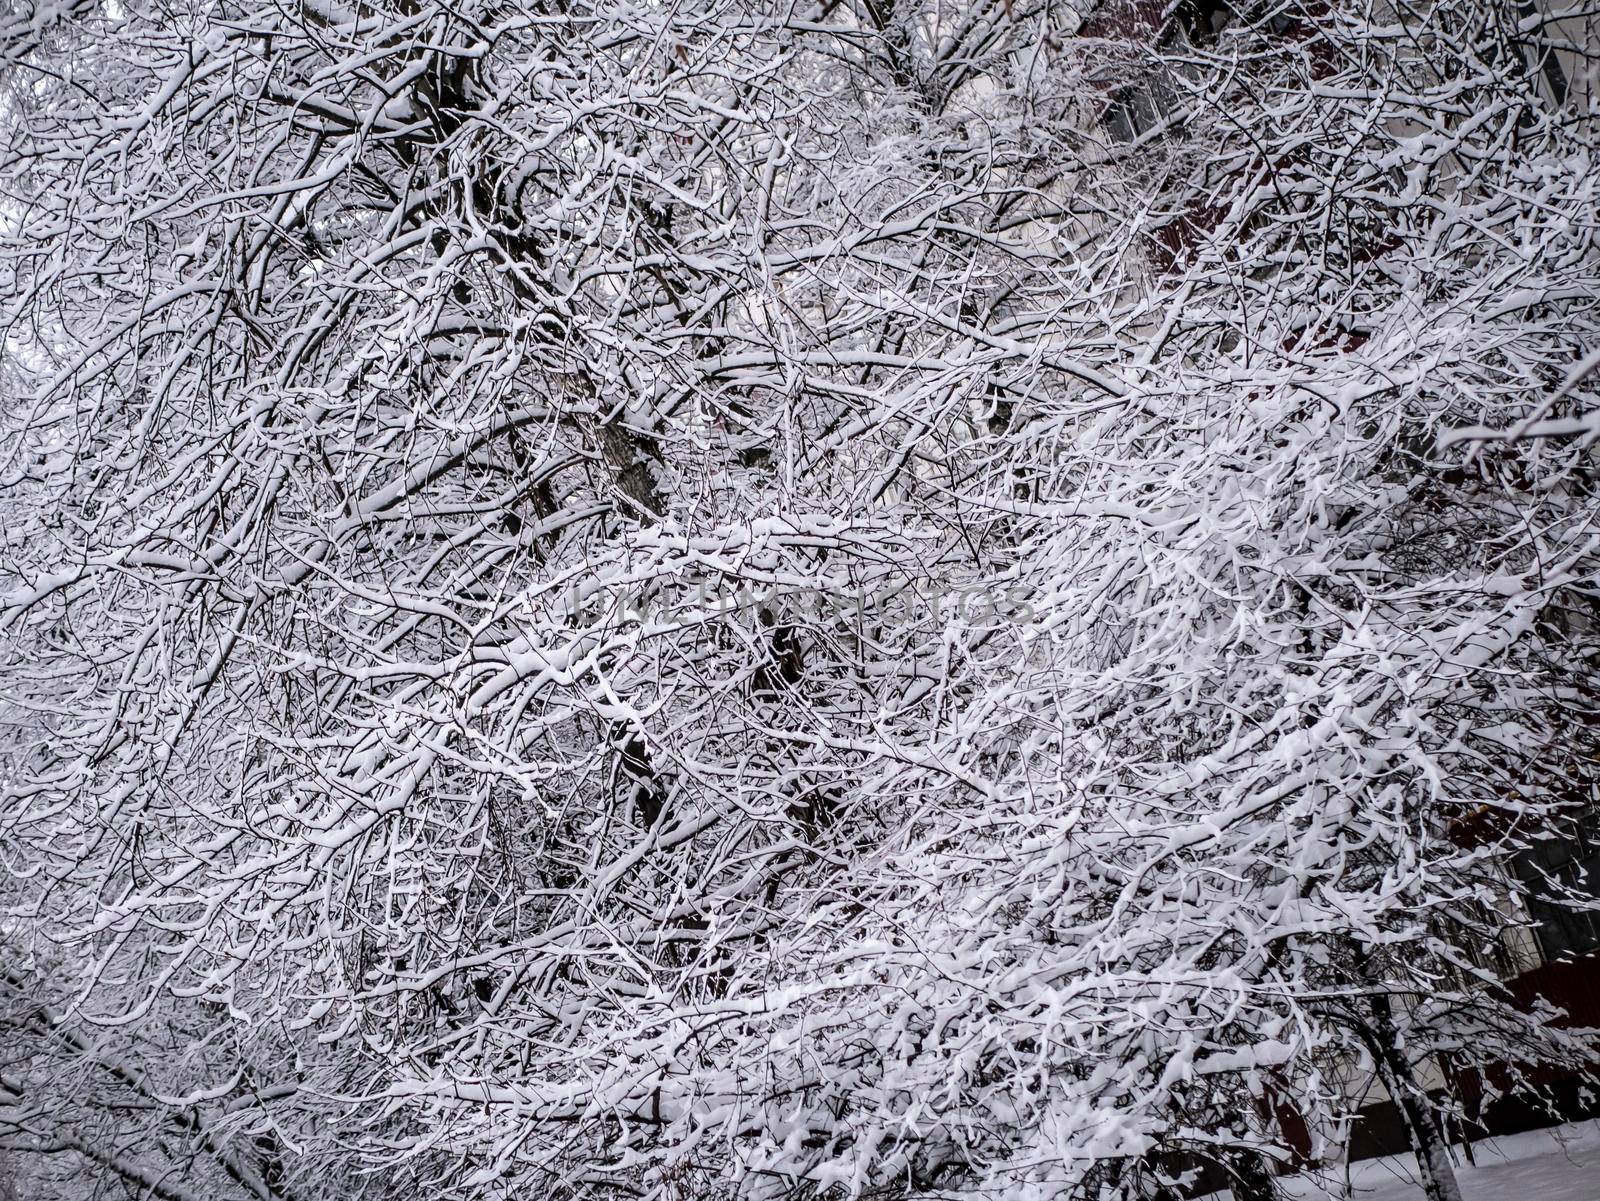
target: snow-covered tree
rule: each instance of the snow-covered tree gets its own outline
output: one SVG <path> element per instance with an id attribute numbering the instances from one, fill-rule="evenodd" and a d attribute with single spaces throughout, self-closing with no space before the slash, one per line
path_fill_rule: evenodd
<path id="1" fill-rule="evenodd" d="M 53 1139 L 117 1177 L 183 1196 L 341 1196 L 402 1181 L 440 1196 L 591 1195 L 1161 1197 L 1208 1164 L 1260 1197 L 1292 1108 L 1327 1154 L 1350 1111 L 1339 1071 L 1370 1063 L 1406 1113 L 1437 1199 L 1454 1188 L 1416 1068 L 1441 1056 L 1586 1066 L 1593 1043 L 1510 1003 L 1484 954 L 1526 919 L 1520 897 L 1585 904 L 1507 865 L 1591 803 L 1598 514 L 1588 426 L 1597 327 L 1596 134 L 1582 20 L 1478 0 L 1421 8 L 1299 0 L 1242 8 L 992 2 L 199 3 L 185 7 L 39 3 L 3 23 L 5 694 L 19 736 L 5 760 L 6 1019 L 31 1040 L 0 1101 L 18 1155 Z M 40 1112 L 26 1098 L 77 1072 L 91 1112 Z"/>

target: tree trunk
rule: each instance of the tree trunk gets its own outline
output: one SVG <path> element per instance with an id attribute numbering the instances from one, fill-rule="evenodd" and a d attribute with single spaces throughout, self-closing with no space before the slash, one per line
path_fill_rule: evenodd
<path id="1" fill-rule="evenodd" d="M 1462 1197 L 1441 1131 L 1423 1091 L 1415 1080 L 1409 1064 L 1400 1048 L 1398 1031 L 1393 1022 L 1390 998 L 1376 995 L 1371 1002 L 1372 1021 L 1365 1038 L 1375 1058 L 1380 1076 L 1401 1113 L 1417 1163 L 1424 1193 L 1429 1201 L 1462 1201 Z"/>

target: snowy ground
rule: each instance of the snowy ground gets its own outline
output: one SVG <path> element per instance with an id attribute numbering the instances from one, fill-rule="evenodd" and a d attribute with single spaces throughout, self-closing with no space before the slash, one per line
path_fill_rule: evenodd
<path id="1" fill-rule="evenodd" d="M 1586 1122 L 1474 1143 L 1477 1166 L 1468 1166 L 1456 1148 L 1457 1174 L 1464 1201 L 1600 1201 L 1600 1122 Z M 1413 1158 L 1408 1155 L 1360 1162 L 1349 1167 L 1349 1197 L 1354 1201 L 1423 1201 Z M 1345 1201 L 1343 1171 L 1335 1181 L 1298 1178 L 1281 1181 L 1286 1194 L 1298 1201 Z"/>

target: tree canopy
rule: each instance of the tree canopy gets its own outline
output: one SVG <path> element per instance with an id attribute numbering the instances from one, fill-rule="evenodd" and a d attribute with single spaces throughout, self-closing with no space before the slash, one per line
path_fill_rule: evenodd
<path id="1" fill-rule="evenodd" d="M 524 1196 L 1163 1198 L 1206 1169 L 1246 1183 L 1293 1158 L 1287 1112 L 1322 1159 L 1346 1137 L 1352 1071 L 1375 1071 L 1408 1114 L 1426 1166 L 1438 1139 L 1422 1064 L 1592 1065 L 1592 1036 L 1511 998 L 1500 961 L 1541 905 L 1588 912 L 1583 887 L 1513 866 L 1586 819 L 1596 786 L 1600 193 L 1592 15 L 1474 0 L 1417 7 L 1351 0 L 1162 7 L 1137 0 L 296 1 L 29 0 L 0 21 L 0 335 L 3 339 L 0 884 L 0 1147 L 24 1182 L 78 1170 L 165 1199 Z"/>

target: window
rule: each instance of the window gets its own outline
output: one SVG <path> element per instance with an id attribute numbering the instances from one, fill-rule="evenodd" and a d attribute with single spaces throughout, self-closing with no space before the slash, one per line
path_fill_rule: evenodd
<path id="1" fill-rule="evenodd" d="M 1569 837 L 1541 840 L 1518 855 L 1513 867 L 1532 892 L 1527 901 L 1543 955 L 1549 960 L 1574 958 L 1600 950 L 1600 913 L 1576 911 L 1562 904 L 1538 899 L 1567 890 L 1579 898 L 1600 898 L 1600 808 L 1592 807 L 1572 826 Z"/>

